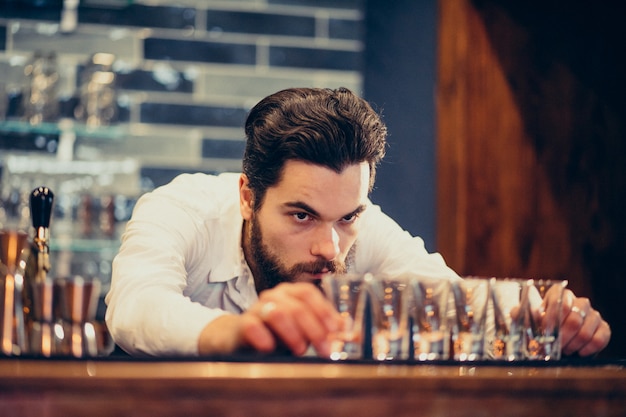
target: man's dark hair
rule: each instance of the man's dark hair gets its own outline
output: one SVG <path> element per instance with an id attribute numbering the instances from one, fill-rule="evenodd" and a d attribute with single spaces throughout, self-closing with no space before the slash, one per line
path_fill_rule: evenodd
<path id="1" fill-rule="evenodd" d="M 263 99 L 250 112 L 245 123 L 245 132 L 247 139 L 243 161 L 243 173 L 249 178 L 249 185 L 255 196 L 255 211 L 262 205 L 266 190 L 280 181 L 285 161 L 296 160 L 308 162 L 329 168 L 339 173 L 348 166 L 366 161 L 370 168 L 370 191 L 374 183 L 376 167 L 385 154 L 387 128 L 379 116 L 366 101 L 345 88 L 331 89 L 307 88 L 294 88 L 280 91 Z"/>

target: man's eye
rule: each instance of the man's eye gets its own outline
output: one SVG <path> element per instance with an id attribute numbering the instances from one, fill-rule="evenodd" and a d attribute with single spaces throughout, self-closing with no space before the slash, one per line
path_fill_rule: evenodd
<path id="1" fill-rule="evenodd" d="M 302 222 L 305 221 L 310 218 L 309 214 L 304 212 L 297 212 L 299 213 L 294 213 L 293 216 L 294 217 L 296 221 Z"/>
<path id="2" fill-rule="evenodd" d="M 359 215 L 356 213 L 342 217 L 342 222 L 346 223 L 350 223 L 355 222 Z"/>

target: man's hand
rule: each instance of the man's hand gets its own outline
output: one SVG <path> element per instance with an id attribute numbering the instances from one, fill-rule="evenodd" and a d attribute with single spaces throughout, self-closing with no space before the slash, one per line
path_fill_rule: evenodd
<path id="1" fill-rule="evenodd" d="M 611 331 L 607 322 L 603 320 L 600 314 L 597 310 L 593 309 L 588 298 L 576 297 L 570 290 L 566 290 L 563 296 L 562 309 L 561 333 L 563 350 L 564 355 L 571 355 L 577 352 L 579 356 L 590 356 L 602 350 L 608 345 L 611 335 Z"/>
<path id="2" fill-rule="evenodd" d="M 297 356 L 305 353 L 309 345 L 312 345 L 320 356 L 329 356 L 328 334 L 337 330 L 341 324 L 340 316 L 317 287 L 309 283 L 283 283 L 272 289 L 264 291 L 260 294 L 258 302 L 241 315 L 224 315 L 214 320 L 203 329 L 199 339 L 198 346 L 200 355 L 232 353 L 239 349 L 248 347 L 261 352 L 273 352 L 279 344 L 285 346 Z"/>

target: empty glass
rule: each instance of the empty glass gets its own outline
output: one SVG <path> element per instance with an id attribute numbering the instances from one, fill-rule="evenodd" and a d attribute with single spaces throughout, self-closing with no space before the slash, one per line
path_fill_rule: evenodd
<path id="1" fill-rule="evenodd" d="M 456 315 L 456 319 L 453 326 L 453 355 L 455 360 L 466 361 L 483 360 L 485 333 L 485 328 L 487 308 L 490 295 L 490 287 L 488 279 L 475 277 L 465 277 L 467 278 L 457 280 L 452 283 L 452 289 Z"/>
<path id="2" fill-rule="evenodd" d="M 413 324 L 412 340 L 413 344 L 413 358 L 420 360 L 439 360 L 448 359 L 449 353 L 450 329 L 447 314 L 449 305 L 450 283 L 447 278 L 417 277 L 411 280 L 412 302 L 409 310 Z"/>
<path id="3" fill-rule="evenodd" d="M 322 289 L 328 300 L 332 303 L 343 319 L 343 327 L 337 332 L 333 333 L 330 337 L 330 360 L 361 359 L 363 355 L 363 325 L 366 296 L 364 275 L 354 274 L 328 274 L 323 277 L 321 283 Z"/>
<path id="4" fill-rule="evenodd" d="M 409 285 L 407 280 L 399 278 L 377 277 L 367 275 L 368 290 L 371 295 L 372 323 L 372 346 L 373 358 L 377 360 L 384 360 L 407 359 L 408 355 L 408 300 L 410 296 Z"/>
<path id="5" fill-rule="evenodd" d="M 524 316 L 526 305 L 528 301 L 528 290 L 532 284 L 532 280 L 507 278 L 501 279 L 492 278 L 490 281 L 493 306 L 493 334 L 488 335 L 486 357 L 490 359 L 513 361 L 525 358 L 523 341 L 524 331 Z"/>
<path id="6" fill-rule="evenodd" d="M 569 281 L 563 280 L 533 280 L 529 291 L 525 317 L 525 343 L 526 357 L 531 360 L 557 360 L 561 358 L 561 340 L 560 329 L 562 296 Z"/>

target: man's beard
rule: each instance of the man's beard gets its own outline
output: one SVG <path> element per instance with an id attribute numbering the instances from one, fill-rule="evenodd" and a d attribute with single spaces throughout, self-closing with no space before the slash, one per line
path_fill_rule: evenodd
<path id="1" fill-rule="evenodd" d="M 335 260 L 329 261 L 319 257 L 315 262 L 307 263 L 298 263 L 288 269 L 263 241 L 262 233 L 258 222 L 254 214 L 250 220 L 249 235 L 249 246 L 252 259 L 248 261 L 253 271 L 257 292 L 272 288 L 283 282 L 292 282 L 296 281 L 296 277 L 303 273 L 318 274 L 325 270 L 331 273 L 346 273 L 346 266 L 344 262 Z M 314 284 L 319 285 L 319 283 L 314 282 Z"/>

